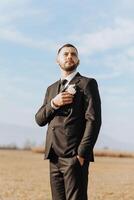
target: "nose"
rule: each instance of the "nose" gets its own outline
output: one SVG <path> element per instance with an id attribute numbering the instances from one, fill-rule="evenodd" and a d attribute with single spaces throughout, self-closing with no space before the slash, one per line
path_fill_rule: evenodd
<path id="1" fill-rule="evenodd" d="M 70 52 L 68 55 L 68 58 L 72 58 L 72 56 Z"/>

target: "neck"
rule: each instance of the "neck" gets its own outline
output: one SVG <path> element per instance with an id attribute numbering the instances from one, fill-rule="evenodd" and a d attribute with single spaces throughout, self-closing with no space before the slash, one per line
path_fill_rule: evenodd
<path id="1" fill-rule="evenodd" d="M 64 79 L 65 78 L 69 75 L 75 71 L 76 70 L 72 71 L 65 71 L 61 70 L 61 75 Z"/>

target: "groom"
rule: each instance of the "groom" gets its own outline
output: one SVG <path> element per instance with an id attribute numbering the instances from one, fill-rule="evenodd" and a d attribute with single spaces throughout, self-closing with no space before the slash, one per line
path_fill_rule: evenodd
<path id="1" fill-rule="evenodd" d="M 45 158 L 50 160 L 50 180 L 52 195 L 52 200 L 87 200 L 88 173 L 89 163 L 94 161 L 93 150 L 95 144 L 98 136 L 101 124 L 101 105 L 99 93 L 97 84 L 96 80 L 92 78 L 88 78 L 81 75 L 77 72 L 77 68 L 79 64 L 78 49 L 77 51 L 76 47 L 70 44 L 66 44 L 58 50 L 57 59 L 57 63 L 59 64 L 61 72 L 61 76 L 60 80 L 59 80 L 48 87 L 46 93 L 43 105 L 39 109 L 35 116 L 36 121 L 39 126 L 44 126 L 48 123 L 48 128 L 46 138 L 45 154 Z"/>

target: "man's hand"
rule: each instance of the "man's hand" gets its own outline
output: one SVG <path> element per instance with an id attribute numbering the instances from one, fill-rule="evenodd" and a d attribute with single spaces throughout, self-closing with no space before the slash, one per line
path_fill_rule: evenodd
<path id="1" fill-rule="evenodd" d="M 83 166 L 84 162 L 84 158 L 79 156 L 78 154 L 77 157 L 78 161 L 79 160 L 81 166 Z"/>
<path id="2" fill-rule="evenodd" d="M 60 93 L 57 95 L 55 97 L 52 101 L 55 106 L 60 107 L 65 105 L 70 104 L 74 101 L 73 100 L 74 95 L 71 94 L 65 91 L 65 92 Z"/>

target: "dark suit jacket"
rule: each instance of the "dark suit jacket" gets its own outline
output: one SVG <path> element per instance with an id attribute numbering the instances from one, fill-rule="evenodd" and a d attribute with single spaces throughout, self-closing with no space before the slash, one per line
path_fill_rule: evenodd
<path id="1" fill-rule="evenodd" d="M 99 132 L 101 124 L 101 103 L 97 83 L 95 79 L 89 78 L 82 76 L 78 72 L 75 77 L 74 77 L 69 84 L 75 84 L 76 88 L 76 92 L 73 101 L 73 103 L 69 105 L 63 106 L 60 109 L 56 110 L 51 107 L 51 100 L 58 94 L 59 90 L 60 80 L 48 87 L 43 105 L 41 107 L 38 111 L 35 116 L 36 121 L 39 126 L 44 126 L 48 123 L 48 128 L 46 137 L 45 154 L 45 158 L 50 158 L 50 150 L 52 145 L 57 155 L 61 157 L 71 157 L 77 154 L 82 157 L 83 157 L 92 161 L 94 160 L 93 153 L 93 149 L 97 139 Z"/>

